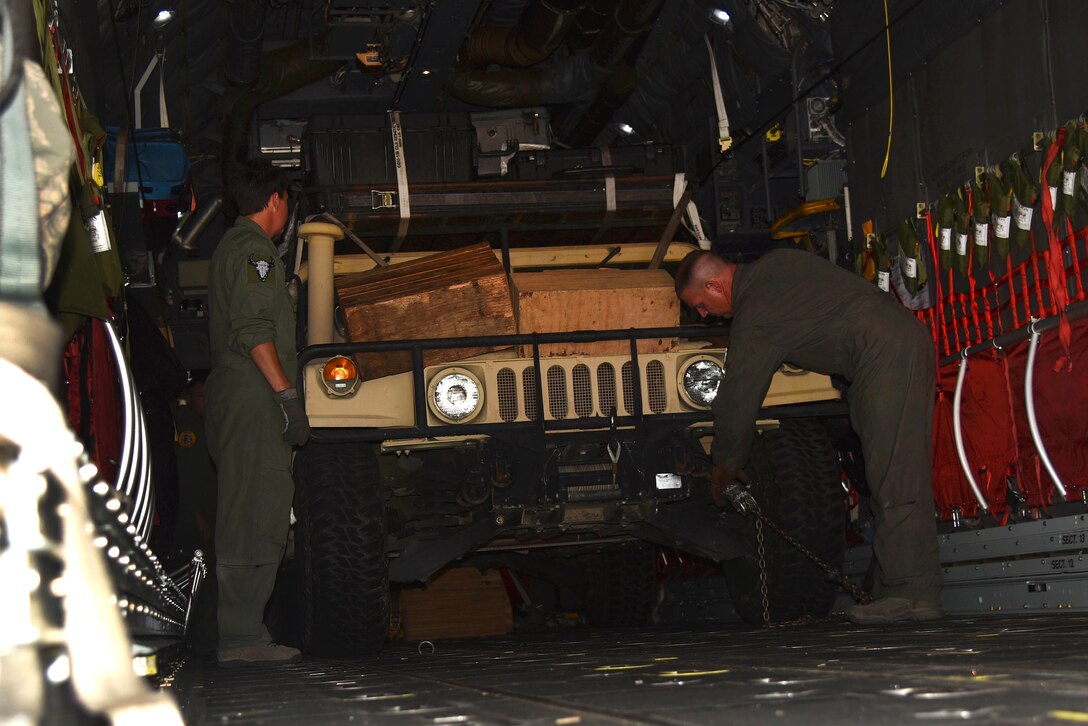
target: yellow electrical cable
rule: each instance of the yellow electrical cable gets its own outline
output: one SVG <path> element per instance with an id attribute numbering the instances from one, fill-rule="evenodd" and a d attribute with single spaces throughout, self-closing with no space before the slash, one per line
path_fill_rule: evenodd
<path id="1" fill-rule="evenodd" d="M 892 60 L 890 42 L 890 24 L 887 0 L 884 0 L 885 27 L 887 47 L 888 63 L 889 91 L 889 126 L 886 152 L 880 176 L 881 180 L 885 177 L 889 162 L 892 137 L 893 111 L 893 99 L 892 64 Z"/>

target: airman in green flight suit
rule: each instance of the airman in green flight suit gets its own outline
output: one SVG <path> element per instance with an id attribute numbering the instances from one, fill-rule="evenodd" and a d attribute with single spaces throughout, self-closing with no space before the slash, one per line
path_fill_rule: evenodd
<path id="1" fill-rule="evenodd" d="M 262 619 L 286 545 L 293 492 L 291 469 L 292 445 L 302 445 L 309 436 L 309 423 L 293 382 L 296 374 L 295 311 L 286 287 L 285 270 L 273 241 L 284 229 L 288 216 L 287 179 L 267 162 L 243 163 L 231 185 L 240 216 L 213 253 L 209 274 L 209 322 L 213 368 L 206 385 L 206 425 L 209 448 L 218 470 L 217 522 L 215 536 L 219 639 L 217 657 L 220 666 L 231 667 L 259 663 L 292 662 L 300 658 L 299 650 L 273 643 Z"/>
<path id="2" fill-rule="evenodd" d="M 859 624 L 874 624 L 905 620 L 928 620 L 941 617 L 938 545 L 932 494 L 932 437 L 936 357 L 928 331 L 897 300 L 856 276 L 806 251 L 785 249 L 769 252 L 751 265 L 736 265 L 709 251 L 694 252 L 684 259 L 675 279 L 678 297 L 702 316 L 732 317 L 727 365 L 713 405 L 714 425 L 712 487 L 716 500 L 740 475 L 755 435 L 755 421 L 774 374 L 783 362 L 821 373 L 842 375 L 851 382 L 847 397 L 852 424 L 861 439 L 876 523 L 874 549 L 877 568 L 873 603 L 848 607 L 846 617 Z"/>

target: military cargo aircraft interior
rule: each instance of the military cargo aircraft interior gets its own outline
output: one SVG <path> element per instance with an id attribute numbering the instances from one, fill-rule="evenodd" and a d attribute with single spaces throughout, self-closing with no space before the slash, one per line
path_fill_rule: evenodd
<path id="1" fill-rule="evenodd" d="M 0 704 L 0 724 L 371 724 L 1072 723 L 1088 722 L 1088 158 L 1088 3 L 1063 0 L 0 0 Z"/>

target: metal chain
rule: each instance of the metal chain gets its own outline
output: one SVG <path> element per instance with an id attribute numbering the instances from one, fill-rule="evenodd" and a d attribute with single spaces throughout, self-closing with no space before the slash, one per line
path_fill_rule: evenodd
<path id="1" fill-rule="evenodd" d="M 768 593 L 765 542 L 763 530 L 763 522 L 758 517 L 755 522 L 756 530 L 757 548 L 759 572 L 760 590 L 762 607 L 762 615 L 764 627 L 766 627 L 770 624 L 769 603 L 769 597 Z"/>
<path id="2" fill-rule="evenodd" d="M 801 543 L 772 521 L 757 507 L 750 511 L 757 519 L 757 538 L 761 538 L 761 528 L 758 523 L 765 524 L 783 539 L 819 567 L 827 574 L 829 581 L 835 582 L 848 592 L 859 604 L 867 604 L 873 602 L 872 597 L 862 589 L 855 585 L 840 571 L 822 559 L 811 550 Z"/>

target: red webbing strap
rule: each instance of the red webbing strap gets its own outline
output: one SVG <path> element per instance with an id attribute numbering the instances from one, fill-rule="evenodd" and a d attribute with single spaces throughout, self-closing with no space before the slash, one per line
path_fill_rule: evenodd
<path id="1" fill-rule="evenodd" d="M 1014 330 L 1020 327 L 1019 316 L 1017 310 L 1017 301 L 1015 289 L 1014 272 L 1011 262 L 1011 255 L 1006 260 L 1006 273 L 1009 292 L 1009 304 Z"/>
<path id="2" fill-rule="evenodd" d="M 956 309 L 956 295 L 954 291 L 954 273 L 950 268 L 948 276 L 948 290 L 949 316 L 952 322 L 952 333 L 954 340 L 950 346 L 953 351 L 960 349 L 960 337 L 959 322 L 960 316 Z"/>
<path id="3" fill-rule="evenodd" d="M 1039 272 L 1039 260 L 1040 256 L 1045 256 L 1046 253 L 1037 253 L 1031 257 L 1031 262 L 1035 284 L 1035 295 L 1040 318 L 1046 316 L 1047 310 L 1042 293 L 1043 285 Z M 1055 314 L 1053 311 L 1053 298 L 1051 298 L 1052 306 L 1051 314 Z"/>
<path id="4" fill-rule="evenodd" d="M 1027 260 L 1020 266 L 1022 295 L 1024 302 L 1025 319 L 1032 317 L 1031 300 L 1030 292 L 1028 282 L 1028 262 Z"/>
<path id="5" fill-rule="evenodd" d="M 988 321 L 990 338 L 994 338 L 1003 333 L 1003 326 L 1000 317 L 999 304 L 1000 306 L 997 283 L 991 270 L 988 270 L 989 285 L 984 287 L 983 294 L 986 301 L 986 306 L 989 312 L 989 317 Z M 989 303 L 989 294 L 991 290 L 994 295 L 994 302 L 992 307 Z"/>
<path id="6" fill-rule="evenodd" d="M 1054 226 L 1054 213 L 1053 204 L 1049 194 L 1042 194 L 1042 209 L 1044 226 L 1047 232 L 1048 241 L 1047 271 L 1051 297 L 1058 310 L 1059 320 L 1059 334 L 1066 360 L 1070 360 L 1071 326 L 1065 314 L 1065 310 L 1069 304 L 1069 300 L 1065 267 L 1063 262 L 1062 245 Z M 1063 145 L 1065 138 L 1065 127 L 1058 130 L 1055 140 L 1048 151 L 1041 170 L 1041 178 L 1045 181 L 1049 169 Z"/>
<path id="7" fill-rule="evenodd" d="M 926 210 L 925 216 L 926 232 L 931 255 L 934 261 L 935 271 L 933 276 L 935 317 L 933 328 L 935 346 L 940 352 L 941 337 L 938 333 L 944 329 L 942 292 L 941 287 L 941 276 L 939 270 L 940 263 L 937 255 L 935 238 L 930 210 Z M 944 354 L 949 356 L 950 352 L 945 340 Z"/>
<path id="8" fill-rule="evenodd" d="M 979 320 L 977 300 L 975 298 L 976 290 L 973 272 L 974 250 L 977 240 L 972 239 L 972 243 L 969 247 L 967 271 L 968 283 L 968 292 L 964 297 L 965 299 L 969 298 L 971 302 L 971 319 L 974 325 L 977 338 L 977 343 L 981 343 L 983 339 Z M 967 186 L 967 193 L 968 213 L 973 216 L 973 196 L 970 186 Z M 967 346 L 973 344 L 968 331 Z M 971 224 L 973 235 L 975 232 L 975 225 Z"/>
<path id="9" fill-rule="evenodd" d="M 82 182 L 86 182 L 89 170 L 86 164 L 82 137 L 83 130 L 79 120 L 79 115 L 73 108 L 73 100 L 71 96 L 70 79 L 56 34 L 57 30 L 53 29 L 50 34 L 54 55 L 56 59 L 62 94 L 61 103 L 63 107 L 68 128 L 73 140 L 78 159 L 78 169 Z"/>
<path id="10" fill-rule="evenodd" d="M 1085 297 L 1085 291 L 1083 286 L 1076 242 L 1076 235 L 1069 220 L 1066 221 L 1069 228 L 1069 241 L 1073 272 L 1077 292 L 1075 296 L 1075 301 L 1082 301 Z"/>
<path id="11" fill-rule="evenodd" d="M 1010 420 L 1012 432 L 1014 451 L 1013 461 L 1009 465 L 1023 491 L 1024 479 L 1020 470 L 1020 460 L 1018 449 L 1019 435 L 1014 405 L 1015 402 L 1011 379 L 1009 374 L 1008 357 L 1002 349 L 995 349 L 995 356 L 999 359 L 1005 385 Z"/>

